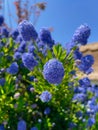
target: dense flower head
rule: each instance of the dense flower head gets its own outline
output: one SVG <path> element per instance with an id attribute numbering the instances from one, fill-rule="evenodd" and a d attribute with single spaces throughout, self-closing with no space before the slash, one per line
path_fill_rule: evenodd
<path id="1" fill-rule="evenodd" d="M 64 68 L 61 62 L 56 59 L 51 59 L 44 65 L 43 72 L 44 77 L 49 83 L 56 84 L 60 84 L 64 76 Z"/>
<path id="2" fill-rule="evenodd" d="M 86 98 L 86 94 L 82 93 L 76 93 L 78 94 L 74 94 L 73 101 L 84 102 Z"/>
<path id="3" fill-rule="evenodd" d="M 38 64 L 37 61 L 36 61 L 31 53 L 24 53 L 22 56 L 22 61 L 25 67 L 29 69 L 31 71 L 32 71 L 34 67 Z"/>
<path id="4" fill-rule="evenodd" d="M 0 130 L 5 130 L 4 125 L 2 123 L 0 126 Z"/>
<path id="5" fill-rule="evenodd" d="M 40 96 L 41 101 L 44 102 L 49 102 L 50 101 L 52 97 L 51 93 L 46 90 L 47 91 L 42 92 L 42 94 Z"/>
<path id="6" fill-rule="evenodd" d="M 19 70 L 18 64 L 15 62 L 14 62 L 9 66 L 11 67 L 7 68 L 7 72 L 13 75 L 18 73 L 18 68 Z"/>
<path id="7" fill-rule="evenodd" d="M 19 32 L 22 36 L 25 42 L 26 41 L 30 41 L 31 39 L 36 40 L 38 35 L 31 22 L 29 22 L 26 20 L 25 20 L 21 22 L 18 27 Z"/>
<path id="8" fill-rule="evenodd" d="M 74 58 L 75 60 L 80 59 L 82 58 L 82 54 L 79 50 L 79 48 L 77 48 L 74 52 Z"/>
<path id="9" fill-rule="evenodd" d="M 54 45 L 54 42 L 51 36 L 51 34 L 49 30 L 50 29 L 44 28 L 43 27 L 40 31 L 39 36 L 40 41 L 43 41 L 41 42 L 46 43 L 51 47 Z"/>
<path id="10" fill-rule="evenodd" d="M 30 81 L 34 81 L 35 76 L 34 78 L 34 76 L 30 76 L 29 79 Z"/>
<path id="11" fill-rule="evenodd" d="M 94 57 L 91 55 L 85 55 L 87 56 L 83 56 L 81 59 L 81 62 L 78 66 L 79 69 L 85 73 L 87 72 L 85 71 L 88 71 L 94 63 Z"/>
<path id="12" fill-rule="evenodd" d="M 18 29 L 16 29 L 12 31 L 10 35 L 11 35 L 14 40 L 18 37 L 19 33 Z"/>
<path id="13" fill-rule="evenodd" d="M 32 127 L 31 130 L 38 130 L 38 128 L 36 127 Z"/>
<path id="14" fill-rule="evenodd" d="M 27 130 L 26 127 L 26 122 L 24 120 L 20 120 L 18 123 L 17 130 Z"/>
<path id="15" fill-rule="evenodd" d="M 29 45 L 28 48 L 28 52 L 33 54 L 35 49 L 36 48 L 32 45 Z"/>
<path id="16" fill-rule="evenodd" d="M 88 25 L 80 25 L 82 26 L 78 27 L 74 34 L 72 38 L 72 41 L 76 43 L 81 43 L 79 44 L 85 45 L 87 42 L 88 37 L 89 38 L 91 30 L 90 29 Z"/>
<path id="17" fill-rule="evenodd" d="M 73 42 L 68 42 L 70 43 L 66 43 L 66 46 L 67 54 L 71 53 L 69 52 L 77 45 Z"/>
<path id="18" fill-rule="evenodd" d="M 14 55 L 14 59 L 18 60 L 21 59 L 22 54 L 19 52 L 15 52 Z"/>
<path id="19" fill-rule="evenodd" d="M 21 43 L 23 40 L 21 35 L 18 35 L 16 39 L 15 38 L 16 43 Z"/>
<path id="20" fill-rule="evenodd" d="M 0 86 L 4 86 L 5 82 L 5 78 L 0 78 Z"/>
<path id="21" fill-rule="evenodd" d="M 88 121 L 87 126 L 90 127 L 94 124 L 96 123 L 94 122 L 96 122 L 94 117 L 92 117 L 88 119 Z"/>
<path id="22" fill-rule="evenodd" d="M 80 79 L 79 82 L 80 86 L 87 87 L 91 85 L 91 82 L 89 78 L 87 77 Z"/>
<path id="23" fill-rule="evenodd" d="M 45 116 L 46 115 L 50 114 L 51 110 L 48 106 L 44 111 Z"/>
<path id="24" fill-rule="evenodd" d="M 24 53 L 26 49 L 26 42 L 22 41 L 19 46 L 18 49 L 19 52 Z"/>
<path id="25" fill-rule="evenodd" d="M 0 27 L 4 22 L 4 18 L 1 14 L 0 17 Z"/>
<path id="26" fill-rule="evenodd" d="M 2 27 L 0 31 L 0 32 L 2 36 L 2 39 L 4 37 L 8 37 L 9 36 L 9 32 L 7 28 L 6 27 Z"/>

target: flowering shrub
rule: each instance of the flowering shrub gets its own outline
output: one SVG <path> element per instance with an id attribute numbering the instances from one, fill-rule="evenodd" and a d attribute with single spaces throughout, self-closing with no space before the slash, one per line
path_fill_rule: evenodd
<path id="1" fill-rule="evenodd" d="M 50 32 L 46 29 L 42 29 L 38 36 L 36 31 L 31 23 L 25 20 L 18 25 L 17 31 L 8 33 L 8 37 L 0 31 L 0 124 L 0 130 L 17 130 L 78 130 L 86 130 L 88 129 L 93 130 L 97 130 L 98 126 L 98 112 L 98 85 L 92 85 L 90 80 L 86 77 L 80 79 L 77 75 L 78 72 L 89 74 L 93 71 L 92 66 L 94 62 L 93 56 L 89 55 L 83 56 L 81 52 L 79 52 L 79 44 L 85 45 L 90 34 L 90 28 L 86 25 L 81 25 L 72 37 L 72 41 L 66 46 L 66 50 L 60 43 L 55 43 L 52 37 Z M 2 25 L 2 18 L 0 15 L 1 19 L 1 23 Z M 0 29 L 4 28 L 1 25 Z"/>

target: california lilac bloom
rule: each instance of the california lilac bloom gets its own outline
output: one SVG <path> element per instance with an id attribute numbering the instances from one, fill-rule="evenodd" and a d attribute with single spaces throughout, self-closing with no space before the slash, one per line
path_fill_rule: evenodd
<path id="1" fill-rule="evenodd" d="M 89 38 L 91 31 L 88 25 L 80 25 L 82 26 L 78 27 L 74 34 L 72 38 L 72 40 L 74 43 L 78 43 L 83 45 L 87 44 L 87 39 Z"/>
<path id="2" fill-rule="evenodd" d="M 24 53 L 22 56 L 22 61 L 25 67 L 29 69 L 31 72 L 35 66 L 37 66 L 38 63 L 37 62 L 34 58 L 32 54 L 30 53 Z"/>
<path id="3" fill-rule="evenodd" d="M 35 49 L 36 48 L 32 45 L 29 45 L 28 48 L 28 52 L 33 54 Z"/>
<path id="4" fill-rule="evenodd" d="M 16 29 L 12 31 L 10 35 L 11 35 L 14 40 L 18 37 L 19 33 L 18 29 Z"/>
<path id="5" fill-rule="evenodd" d="M 22 41 L 18 48 L 18 51 L 22 53 L 24 53 L 26 49 L 26 42 Z"/>
<path id="6" fill-rule="evenodd" d="M 79 82 L 80 86 L 85 87 L 87 87 L 91 85 L 91 82 L 89 78 L 87 77 L 80 79 Z"/>
<path id="7" fill-rule="evenodd" d="M 44 66 L 43 73 L 44 77 L 49 83 L 56 84 L 60 84 L 64 76 L 64 68 L 61 62 L 56 59 L 50 59 Z"/>
<path id="8" fill-rule="evenodd" d="M 77 45 L 73 42 L 69 42 L 71 43 L 66 43 L 66 46 L 67 54 L 71 53 L 69 52 Z"/>
<path id="9" fill-rule="evenodd" d="M 34 76 L 30 76 L 29 79 L 30 81 L 34 81 L 35 76 L 34 78 Z"/>
<path id="10" fill-rule="evenodd" d="M 85 73 L 88 75 L 89 74 L 93 72 L 94 70 L 91 66 Z"/>
<path id="11" fill-rule="evenodd" d="M 2 27 L 1 29 L 1 33 L 2 37 L 8 37 L 9 36 L 9 32 L 6 27 Z"/>
<path id="12" fill-rule="evenodd" d="M 51 34 L 49 30 L 45 28 L 43 28 L 40 30 L 39 37 L 39 38 L 42 42 L 47 43 L 51 42 L 52 38 L 51 39 Z"/>
<path id="13" fill-rule="evenodd" d="M 44 110 L 44 114 L 46 115 L 50 114 L 51 109 L 48 107 Z"/>
<path id="14" fill-rule="evenodd" d="M 17 130 L 27 130 L 26 127 L 26 122 L 24 120 L 20 120 L 18 123 Z"/>
<path id="15" fill-rule="evenodd" d="M 74 59 L 76 60 L 77 59 L 81 59 L 82 58 L 82 54 L 79 50 L 78 47 L 74 52 Z"/>
<path id="16" fill-rule="evenodd" d="M 0 78 L 0 86 L 4 86 L 5 82 L 5 79 L 4 78 Z"/>
<path id="17" fill-rule="evenodd" d="M 40 41 L 43 41 L 41 42 L 46 43 L 51 47 L 54 45 L 54 42 L 51 36 L 51 35 L 50 31 L 46 28 L 42 28 L 40 31 L 39 36 Z"/>
<path id="18" fill-rule="evenodd" d="M 0 130 L 5 130 L 4 125 L 2 123 L 0 126 Z"/>
<path id="19" fill-rule="evenodd" d="M 14 59 L 18 60 L 21 59 L 22 54 L 19 52 L 15 52 L 14 55 Z"/>
<path id="20" fill-rule="evenodd" d="M 75 93 L 82 93 L 86 94 L 87 90 L 85 87 L 75 87 L 74 90 Z"/>
<path id="21" fill-rule="evenodd" d="M 96 123 L 94 122 L 96 122 L 94 117 L 92 117 L 88 119 L 88 121 L 87 126 L 90 127 Z"/>
<path id="22" fill-rule="evenodd" d="M 4 22 L 4 18 L 1 14 L 0 17 L 0 27 Z"/>
<path id="23" fill-rule="evenodd" d="M 20 43 L 24 40 L 23 39 L 21 35 L 18 35 L 16 39 L 15 38 L 16 43 Z"/>
<path id="24" fill-rule="evenodd" d="M 86 73 L 87 69 L 88 71 L 90 67 L 91 69 L 91 67 L 94 63 L 94 57 L 91 55 L 85 55 L 87 56 L 83 56 L 81 59 L 81 63 L 78 65 L 77 65 L 79 69 L 85 73 Z"/>
<path id="25" fill-rule="evenodd" d="M 13 75 L 18 73 L 18 68 L 19 68 L 17 63 L 15 62 L 14 62 L 9 66 L 11 67 L 7 68 L 7 72 Z"/>
<path id="26" fill-rule="evenodd" d="M 36 40 L 38 35 L 35 29 L 34 28 L 32 23 L 27 21 L 28 20 L 25 20 L 21 22 L 18 27 L 19 32 L 22 36 L 25 42 L 26 41 L 30 41 L 31 39 Z"/>
<path id="27" fill-rule="evenodd" d="M 74 94 L 73 101 L 84 102 L 86 98 L 86 94 L 82 93 L 76 93 L 78 94 Z"/>
<path id="28" fill-rule="evenodd" d="M 31 130 L 38 130 L 38 128 L 36 127 L 32 127 Z"/>
<path id="29" fill-rule="evenodd" d="M 69 128 L 73 128 L 77 126 L 75 123 L 71 122 L 69 124 Z"/>
<path id="30" fill-rule="evenodd" d="M 44 102 L 49 102 L 51 100 L 52 96 L 50 92 L 46 91 L 42 92 L 42 94 L 40 96 L 41 101 Z"/>
<path id="31" fill-rule="evenodd" d="M 49 49 L 50 49 L 47 44 L 43 43 L 44 42 L 39 42 L 37 45 L 40 53 L 41 51 L 43 55 L 46 56 L 48 48 Z"/>

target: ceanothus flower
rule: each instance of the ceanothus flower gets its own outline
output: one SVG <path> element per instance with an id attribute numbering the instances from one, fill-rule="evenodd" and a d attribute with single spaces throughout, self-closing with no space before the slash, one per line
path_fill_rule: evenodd
<path id="1" fill-rule="evenodd" d="M 42 92 L 42 94 L 40 96 L 41 101 L 44 102 L 49 102 L 50 101 L 52 97 L 51 93 L 46 90 L 47 91 Z"/>
<path id="2" fill-rule="evenodd" d="M 26 41 L 30 41 L 31 39 L 36 40 L 38 35 L 35 29 L 34 28 L 32 23 L 27 21 L 28 20 L 25 20 L 21 22 L 18 27 L 19 32 L 22 36 L 25 42 Z"/>
<path id="3" fill-rule="evenodd" d="M 0 86 L 4 86 L 5 82 L 5 79 L 4 78 L 0 78 Z"/>
<path id="4" fill-rule="evenodd" d="M 50 113 L 51 110 L 48 106 L 46 109 L 45 107 L 44 114 L 47 115 Z"/>
<path id="5" fill-rule="evenodd" d="M 86 95 L 83 93 L 76 93 L 78 94 L 74 94 L 73 101 L 84 102 L 86 98 Z"/>
<path id="6" fill-rule="evenodd" d="M 51 35 L 50 31 L 46 28 L 42 28 L 40 31 L 39 36 L 40 41 L 44 43 L 47 43 L 51 48 L 54 44 L 54 42 L 51 36 Z"/>
<path id="7" fill-rule="evenodd" d="M 19 46 L 18 49 L 19 52 L 24 53 L 26 49 L 26 42 L 22 41 Z"/>
<path id="8" fill-rule="evenodd" d="M 4 125 L 2 124 L 0 124 L 0 130 L 5 130 Z"/>
<path id="9" fill-rule="evenodd" d="M 56 59 L 51 59 L 44 65 L 43 72 L 44 77 L 49 83 L 56 84 L 60 84 L 64 76 L 64 68 L 61 62 Z"/>
<path id="10" fill-rule="evenodd" d="M 14 59 L 18 60 L 21 59 L 22 54 L 19 52 L 15 52 L 14 55 Z"/>
<path id="11" fill-rule="evenodd" d="M 35 66 L 37 66 L 38 63 L 37 62 L 34 58 L 32 54 L 30 53 L 24 53 L 22 56 L 22 61 L 25 67 L 29 69 L 31 72 Z"/>
<path id="12" fill-rule="evenodd" d="M 66 46 L 67 54 L 71 53 L 69 52 L 77 45 L 73 42 L 68 42 L 70 43 L 66 43 Z"/>
<path id="13" fill-rule="evenodd" d="M 18 123 L 17 130 L 27 130 L 26 127 L 26 122 L 24 120 L 20 120 Z"/>
<path id="14" fill-rule="evenodd" d="M 96 123 L 94 122 L 96 122 L 94 117 L 92 117 L 88 119 L 87 126 L 90 127 Z"/>
<path id="15" fill-rule="evenodd" d="M 83 56 L 81 59 L 81 62 L 78 66 L 79 69 L 85 73 L 89 70 L 94 63 L 94 57 L 91 55 L 85 55 L 87 56 Z M 91 71 L 90 70 L 90 72 L 91 72 Z"/>
<path id="16" fill-rule="evenodd" d="M 7 68 L 7 72 L 13 75 L 18 73 L 18 68 L 19 70 L 18 64 L 15 62 L 14 62 L 9 66 L 11 67 Z"/>
<path id="17" fill-rule="evenodd" d="M 4 22 L 4 18 L 1 14 L 0 17 L 0 25 L 1 27 Z"/>
<path id="18" fill-rule="evenodd" d="M 87 77 L 80 79 L 79 82 L 80 86 L 87 87 L 91 85 L 91 82 L 89 78 Z"/>
<path id="19" fill-rule="evenodd" d="M 12 31 L 11 34 L 11 35 L 14 40 L 18 37 L 19 33 L 18 29 L 16 29 Z"/>
<path id="20" fill-rule="evenodd" d="M 82 54 L 79 50 L 79 48 L 77 48 L 74 52 L 74 58 L 75 60 L 80 59 L 82 58 Z"/>
<path id="21" fill-rule="evenodd" d="M 89 38 L 91 31 L 88 25 L 80 25 L 82 26 L 78 27 L 74 34 L 72 38 L 72 41 L 76 43 L 81 43 L 79 44 L 85 45 L 87 42 L 88 37 Z"/>
<path id="22" fill-rule="evenodd" d="M 8 37 L 9 36 L 9 32 L 6 27 L 2 27 L 1 29 L 1 33 L 2 37 Z"/>
<path id="23" fill-rule="evenodd" d="M 36 48 L 32 45 L 29 45 L 28 48 L 28 52 L 33 54 L 35 49 Z"/>
<path id="24" fill-rule="evenodd" d="M 38 130 L 38 128 L 36 127 L 32 127 L 31 130 Z"/>

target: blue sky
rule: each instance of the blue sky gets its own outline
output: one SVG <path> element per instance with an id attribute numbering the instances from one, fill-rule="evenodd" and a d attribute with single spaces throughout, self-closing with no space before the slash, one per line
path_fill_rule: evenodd
<path id="1" fill-rule="evenodd" d="M 45 11 L 43 12 L 42 13 L 40 17 L 36 26 L 37 31 L 38 31 L 43 27 L 52 27 L 54 28 L 54 32 L 53 30 L 52 35 L 55 41 L 62 43 L 64 46 L 66 42 L 69 42 L 76 28 L 82 24 L 86 23 L 90 26 L 91 30 L 92 30 L 91 35 L 88 41 L 90 43 L 98 41 L 98 6 L 98 0 L 42 0 L 46 2 L 47 2 L 47 7 Z M 10 0 L 10 10 L 14 12 L 15 12 L 14 8 L 12 3 L 13 3 L 14 0 Z M 8 9 L 6 7 L 5 12 L 6 15 L 5 15 L 7 19 L 6 19 L 9 24 L 9 21 L 7 17 L 7 11 Z M 12 18 L 13 26 L 16 27 L 16 25 L 13 19 Z M 36 0 L 37 2 L 40 1 L 41 3 L 41 0 Z M 7 2 L 6 5 L 7 7 Z M 31 20 L 33 19 L 32 17 Z M 31 3 L 31 0 L 30 1 Z"/>

